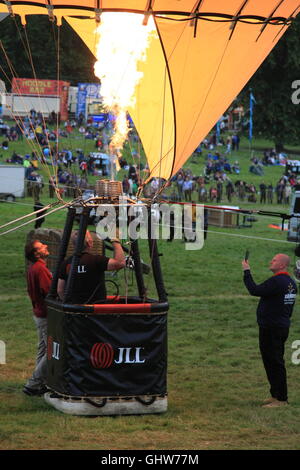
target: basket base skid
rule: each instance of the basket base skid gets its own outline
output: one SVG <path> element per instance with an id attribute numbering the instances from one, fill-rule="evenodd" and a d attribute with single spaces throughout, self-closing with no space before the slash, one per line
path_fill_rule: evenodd
<path id="1" fill-rule="evenodd" d="M 45 401 L 59 411 L 67 414 L 74 415 L 108 416 L 119 415 L 133 415 L 150 414 L 163 413 L 167 411 L 167 397 L 157 397 L 153 403 L 149 404 L 144 404 L 134 398 L 129 400 L 127 399 L 107 399 L 106 403 L 102 406 L 95 401 L 96 405 L 88 402 L 83 398 L 79 400 L 70 398 L 57 397 L 50 393 L 46 393 L 44 396 Z M 144 396 L 140 398 L 146 402 L 150 399 Z"/>

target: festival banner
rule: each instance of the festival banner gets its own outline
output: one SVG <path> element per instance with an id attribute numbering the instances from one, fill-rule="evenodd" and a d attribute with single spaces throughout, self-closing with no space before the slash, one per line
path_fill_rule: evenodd
<path id="1" fill-rule="evenodd" d="M 78 118 L 81 113 L 85 118 L 86 116 L 86 104 L 88 99 L 100 99 L 101 97 L 100 91 L 101 89 L 101 84 L 97 83 L 79 83 L 78 86 L 77 103 L 76 114 L 76 118 L 77 116 Z"/>
<path id="2" fill-rule="evenodd" d="M 53 80 L 36 79 L 18 78 L 13 77 L 12 82 L 12 93 L 20 95 L 49 96 L 60 96 L 60 114 L 61 120 L 68 120 L 68 95 L 70 83 L 69 82 Z"/>

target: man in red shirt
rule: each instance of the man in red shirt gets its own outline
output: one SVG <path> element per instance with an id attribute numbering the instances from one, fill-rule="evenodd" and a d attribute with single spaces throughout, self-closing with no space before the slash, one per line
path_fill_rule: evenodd
<path id="1" fill-rule="evenodd" d="M 32 303 L 33 308 L 34 320 L 36 324 L 38 335 L 38 348 L 35 369 L 31 377 L 27 382 L 23 389 L 24 393 L 31 396 L 39 396 L 45 393 L 47 389 L 45 384 L 47 372 L 47 309 L 45 300 L 50 288 L 52 276 L 46 264 L 46 260 L 49 255 L 48 246 L 42 243 L 38 240 L 34 240 L 26 245 L 25 250 L 25 255 L 28 261 L 32 263 L 27 272 L 27 290 Z"/>

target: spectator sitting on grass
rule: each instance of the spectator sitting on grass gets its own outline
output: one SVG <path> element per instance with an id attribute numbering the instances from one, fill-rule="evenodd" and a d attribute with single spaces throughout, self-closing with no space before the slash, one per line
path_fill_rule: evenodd
<path id="1" fill-rule="evenodd" d="M 230 174 L 231 172 L 231 166 L 229 162 L 227 161 L 225 161 L 224 164 L 224 170 L 229 172 Z"/>
<path id="2" fill-rule="evenodd" d="M 262 165 L 258 162 L 257 163 L 253 163 L 249 168 L 250 173 L 252 173 L 261 176 L 265 173 L 264 172 Z"/>
<path id="3" fill-rule="evenodd" d="M 9 146 L 8 141 L 3 141 L 2 144 L 2 149 L 4 150 L 8 150 L 8 144 Z"/>
<path id="4" fill-rule="evenodd" d="M 239 162 L 237 161 L 236 160 L 232 166 L 232 171 L 237 174 L 241 173 L 240 172 Z"/>

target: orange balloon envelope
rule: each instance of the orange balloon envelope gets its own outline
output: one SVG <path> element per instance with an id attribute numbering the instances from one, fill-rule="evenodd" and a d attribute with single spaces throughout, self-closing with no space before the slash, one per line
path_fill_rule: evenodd
<path id="1" fill-rule="evenodd" d="M 26 14 L 49 14 L 50 18 L 56 17 L 59 24 L 63 16 L 68 21 L 90 49 L 95 55 L 95 18 L 101 20 L 101 13 L 110 12 L 140 14 L 146 23 L 148 14 L 154 17 L 157 34 L 148 47 L 146 61 L 140 63 L 140 67 L 143 75 L 135 92 L 135 104 L 128 109 L 143 144 L 150 170 L 150 177 L 156 176 L 168 179 L 180 169 L 226 110 L 282 36 L 300 10 L 299 0 L 227 0 L 223 2 L 215 0 L 49 0 L 44 3 L 33 0 L 12 1 L 0 4 L 0 12 L 20 14 L 24 23 Z"/>

